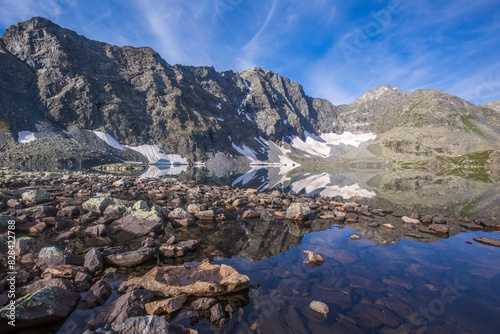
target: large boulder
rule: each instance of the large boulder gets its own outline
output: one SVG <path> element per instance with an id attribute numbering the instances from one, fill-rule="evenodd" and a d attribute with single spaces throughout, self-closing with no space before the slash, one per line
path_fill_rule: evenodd
<path id="1" fill-rule="evenodd" d="M 50 197 L 50 193 L 40 190 L 29 190 L 31 191 L 27 191 L 22 194 L 22 199 L 28 202 L 35 203 L 40 203 L 46 200 Z"/>
<path id="2" fill-rule="evenodd" d="M 107 324 L 105 327 L 94 330 L 96 331 L 88 330 L 82 334 L 157 334 L 170 333 L 169 328 L 169 324 L 164 317 L 156 316 L 152 316 L 141 316 L 133 317 L 128 319 L 123 323 L 117 323 Z"/>
<path id="3" fill-rule="evenodd" d="M 100 272 L 103 268 L 104 264 L 103 257 L 102 253 L 96 248 L 92 248 L 86 253 L 84 262 L 84 266 L 92 272 Z"/>
<path id="4" fill-rule="evenodd" d="M 194 269 L 188 266 L 173 266 L 155 267 L 143 276 L 133 278 L 121 284 L 119 290 L 124 292 L 130 287 L 139 286 L 152 291 L 157 295 L 163 297 L 174 297 L 183 295 L 194 296 L 214 296 L 223 295 L 247 289 L 249 286 L 249 278 L 245 275 L 240 274 L 233 268 L 224 264 L 220 265 L 214 265 L 207 263 L 203 263 Z"/>
<path id="5" fill-rule="evenodd" d="M 152 258 L 158 251 L 154 248 L 146 247 L 137 250 L 117 253 L 105 254 L 104 258 L 106 262 L 114 266 L 121 267 L 129 267 L 138 265 Z"/>
<path id="6" fill-rule="evenodd" d="M 95 197 L 88 200 L 82 204 L 83 209 L 90 211 L 94 211 L 102 214 L 108 206 L 113 205 L 125 205 L 129 202 L 123 200 L 117 199 L 110 197 Z"/>
<path id="7" fill-rule="evenodd" d="M 43 269 L 54 266 L 66 264 L 72 264 L 79 265 L 83 264 L 83 259 L 80 258 L 72 254 L 62 250 L 54 246 L 49 247 L 45 247 L 40 250 L 38 257 L 36 261 L 37 266 Z"/>
<path id="8" fill-rule="evenodd" d="M 153 215 L 147 215 L 141 216 L 134 210 L 135 214 L 130 214 L 123 217 L 113 222 L 111 225 L 116 228 L 127 232 L 131 234 L 139 236 L 143 236 L 148 234 L 152 232 L 157 233 L 161 233 L 163 226 L 163 220 L 159 216 Z"/>
<path id="9" fill-rule="evenodd" d="M 287 219 L 300 220 L 307 220 L 311 212 L 309 205 L 305 203 L 292 203 L 288 208 L 286 212 L 286 217 Z"/>
<path id="10" fill-rule="evenodd" d="M 196 240 L 189 240 L 185 241 L 182 241 L 172 245 L 173 244 L 165 244 L 161 245 L 159 250 L 161 254 L 167 258 L 181 257 L 185 255 L 186 252 L 188 252 L 196 250 L 198 243 Z"/>
<path id="11" fill-rule="evenodd" d="M 94 284 L 83 296 L 78 305 L 77 309 L 89 309 L 94 308 L 103 304 L 108 300 L 112 293 L 112 289 L 110 284 L 105 280 L 101 279 Z"/>
<path id="12" fill-rule="evenodd" d="M 28 294 L 32 294 L 46 287 L 56 287 L 71 291 L 75 291 L 75 288 L 72 282 L 68 280 L 63 278 L 58 278 L 48 277 L 43 279 L 38 280 L 22 288 L 23 291 Z"/>
<path id="13" fill-rule="evenodd" d="M 104 308 L 97 317 L 97 325 L 109 323 L 123 323 L 131 317 L 142 316 L 146 315 L 145 304 L 151 301 L 154 296 L 152 292 L 147 290 L 135 290 L 126 293 L 118 298 L 118 299 L 107 305 Z"/>
<path id="14" fill-rule="evenodd" d="M 29 294 L 16 300 L 15 303 L 15 314 L 16 324 L 19 324 L 19 327 L 27 327 L 38 326 L 42 323 L 51 322 L 66 318 L 75 308 L 80 298 L 79 294 L 75 292 L 52 286 L 48 286 L 39 290 L 33 294 Z M 6 318 L 9 314 L 8 305 L 0 310 L 0 318 Z"/>

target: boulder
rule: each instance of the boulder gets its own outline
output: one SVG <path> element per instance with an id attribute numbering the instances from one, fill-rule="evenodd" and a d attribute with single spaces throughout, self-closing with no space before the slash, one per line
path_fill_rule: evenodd
<path id="1" fill-rule="evenodd" d="M 32 294 L 46 287 L 56 287 L 67 290 L 72 291 L 76 290 L 71 281 L 63 278 L 56 278 L 48 277 L 43 279 L 38 280 L 22 288 L 26 294 Z"/>
<path id="2" fill-rule="evenodd" d="M 94 211 L 100 213 L 104 213 L 105 210 L 108 206 L 113 205 L 125 205 L 129 202 L 123 200 L 117 199 L 110 197 L 95 197 L 88 200 L 82 204 L 83 209 L 90 211 Z"/>
<path id="3" fill-rule="evenodd" d="M 257 210 L 253 209 L 249 209 L 244 212 L 242 216 L 243 219 L 256 219 L 260 218 L 260 214 Z"/>
<path id="4" fill-rule="evenodd" d="M 217 304 L 217 300 L 213 298 L 202 297 L 204 298 L 199 298 L 192 302 L 187 308 L 188 310 L 203 311 L 209 310 L 210 308 L 216 304 Z"/>
<path id="5" fill-rule="evenodd" d="M 311 214 L 311 210 L 308 204 L 304 203 L 292 203 L 288 208 L 286 211 L 286 217 L 287 219 L 298 220 L 307 220 L 310 214 Z"/>
<path id="6" fill-rule="evenodd" d="M 106 225 L 102 224 L 96 224 L 98 225 L 90 226 L 87 228 L 86 228 L 84 232 L 89 235 L 96 237 L 103 237 L 108 235 L 108 229 Z"/>
<path id="7" fill-rule="evenodd" d="M 203 220 L 212 220 L 215 218 L 215 214 L 214 210 L 204 210 L 206 211 L 201 211 L 195 214 L 196 218 Z"/>
<path id="8" fill-rule="evenodd" d="M 29 190 L 31 191 L 27 191 L 22 194 L 22 199 L 28 202 L 35 203 L 40 203 L 46 200 L 50 197 L 50 193 L 40 190 Z"/>
<path id="9" fill-rule="evenodd" d="M 145 304 L 151 301 L 154 295 L 151 291 L 141 289 L 128 292 L 121 296 L 116 300 L 104 307 L 97 317 L 97 324 L 118 323 L 118 324 L 123 323 L 129 318 L 146 315 Z"/>
<path id="10" fill-rule="evenodd" d="M 142 248 L 137 250 L 117 253 L 108 254 L 104 254 L 104 258 L 106 262 L 114 266 L 121 267 L 129 267 L 138 265 L 150 259 L 155 255 L 157 251 L 155 248 L 151 248 L 147 247 L 148 248 Z"/>
<path id="11" fill-rule="evenodd" d="M 100 272 L 103 268 L 104 265 L 102 253 L 96 248 L 92 248 L 87 252 L 85 256 L 84 267 L 88 268 L 91 272 Z"/>
<path id="12" fill-rule="evenodd" d="M 111 225 L 116 228 L 127 232 L 131 234 L 139 236 L 143 236 L 153 232 L 159 234 L 162 230 L 163 226 L 163 222 L 161 218 L 157 217 L 153 219 L 137 216 L 139 215 L 129 214 L 119 219 L 114 221 Z"/>
<path id="13" fill-rule="evenodd" d="M 226 265 L 212 265 L 208 263 L 203 263 L 194 269 L 188 266 L 173 266 L 155 267 L 143 276 L 133 278 L 121 284 L 119 290 L 126 291 L 128 287 L 139 286 L 152 291 L 158 296 L 165 297 L 174 297 L 183 295 L 194 296 L 204 296 L 209 297 L 227 294 L 247 289 L 249 286 L 249 278 L 239 273 L 233 268 Z"/>
<path id="14" fill-rule="evenodd" d="M 74 279 L 78 273 L 82 273 L 86 272 L 87 269 L 85 267 L 81 266 L 70 265 L 64 264 L 65 265 L 60 265 L 49 267 L 45 269 L 41 276 L 43 277 L 41 278 L 52 277 L 64 278 L 67 279 L 74 280 Z"/>
<path id="15" fill-rule="evenodd" d="M 127 319 L 124 323 L 113 323 L 108 325 L 104 328 L 98 328 L 96 331 L 88 330 L 82 334 L 152 334 L 156 334 L 171 333 L 169 324 L 164 317 L 156 316 L 139 316 Z"/>
<path id="16" fill-rule="evenodd" d="M 94 308 L 103 304 L 108 300 L 112 293 L 112 289 L 109 283 L 105 280 L 101 279 L 94 284 L 83 296 L 80 301 L 77 308 L 80 309 L 89 309 Z"/>
<path id="17" fill-rule="evenodd" d="M 16 300 L 15 303 L 15 315 L 16 323 L 23 327 L 30 327 L 34 325 L 39 326 L 39 324 L 66 318 L 75 308 L 80 298 L 79 294 L 75 292 L 52 286 L 48 286 L 41 289 L 32 294 L 29 294 Z M 6 317 L 9 312 L 6 306 L 0 310 L 0 317 Z"/>
<path id="18" fill-rule="evenodd" d="M 53 247 L 45 247 L 41 249 L 38 255 L 36 262 L 37 266 L 43 269 L 54 266 L 65 264 L 73 264 L 78 265 L 83 264 L 83 260 L 80 258 L 70 253 L 61 250 L 56 247 L 52 246 Z"/>
<path id="19" fill-rule="evenodd" d="M 419 224 L 420 222 L 420 220 L 416 218 L 412 218 L 405 216 L 403 216 L 402 219 L 402 221 L 408 224 Z"/>
<path id="20" fill-rule="evenodd" d="M 77 217 L 80 215 L 80 211 L 78 207 L 74 206 L 68 206 L 58 211 L 57 214 L 58 217 L 68 217 L 72 218 Z"/>
<path id="21" fill-rule="evenodd" d="M 83 225 L 89 224 L 97 220 L 102 216 L 99 213 L 92 211 L 89 212 L 79 217 L 78 222 L 81 224 L 85 224 Z"/>
<path id="22" fill-rule="evenodd" d="M 474 241 L 487 245 L 493 246 L 500 247 L 500 239 L 490 238 L 483 237 L 479 238 L 473 238 Z"/>
<path id="23" fill-rule="evenodd" d="M 183 296 L 179 296 L 171 298 L 158 301 L 151 302 L 146 304 L 145 306 L 147 314 L 154 315 L 158 315 L 172 313 L 182 308 L 187 299 L 185 295 L 181 295 Z"/>
<path id="24" fill-rule="evenodd" d="M 176 244 L 164 244 L 160 246 L 160 253 L 164 256 L 168 258 L 180 257 L 184 256 L 186 252 L 193 251 L 197 248 L 198 242 L 194 240 L 186 240 L 188 241 L 183 241 L 179 242 Z"/>

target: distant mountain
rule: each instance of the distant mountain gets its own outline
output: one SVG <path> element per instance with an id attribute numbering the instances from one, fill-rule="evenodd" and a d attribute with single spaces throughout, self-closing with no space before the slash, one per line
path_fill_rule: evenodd
<path id="1" fill-rule="evenodd" d="M 159 161 L 174 163 L 235 160 L 240 162 L 288 164 L 306 158 L 352 157 L 357 158 L 368 155 L 381 159 L 412 160 L 414 156 L 453 155 L 498 148 L 500 123 L 498 108 L 490 106 L 475 106 L 457 97 L 435 90 L 421 90 L 404 94 L 400 89 L 385 86 L 369 91 L 349 105 L 336 106 L 326 100 L 306 96 L 301 85 L 270 71 L 254 68 L 240 73 L 231 71 L 218 72 L 212 67 L 197 67 L 167 64 L 152 48 L 119 47 L 88 39 L 43 18 L 37 17 L 8 28 L 0 39 L 0 134 L 0 163 L 40 161 L 69 165 L 138 160 L 153 163 Z"/>

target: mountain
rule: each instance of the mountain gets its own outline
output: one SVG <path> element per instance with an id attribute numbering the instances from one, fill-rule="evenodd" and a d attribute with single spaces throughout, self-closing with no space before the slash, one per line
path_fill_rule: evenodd
<path id="1" fill-rule="evenodd" d="M 53 163 L 66 166 L 90 165 L 107 162 L 131 161 L 180 163 L 209 162 L 215 168 L 223 162 L 290 165 L 320 159 L 371 159 L 397 162 L 439 156 L 453 156 L 499 148 L 499 110 L 487 105 L 475 106 L 457 97 L 435 90 L 420 90 L 405 93 L 388 85 L 369 91 L 349 105 L 336 106 L 327 100 L 307 97 L 301 85 L 270 71 L 254 68 L 241 72 L 218 72 L 212 67 L 197 67 L 167 64 L 152 48 L 120 47 L 88 39 L 43 18 L 36 17 L 8 28 L 0 39 L 0 141 L 1 163 Z"/>

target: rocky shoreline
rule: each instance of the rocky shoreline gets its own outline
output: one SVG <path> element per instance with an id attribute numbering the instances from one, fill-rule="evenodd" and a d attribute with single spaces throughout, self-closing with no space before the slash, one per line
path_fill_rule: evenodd
<path id="1" fill-rule="evenodd" d="M 8 282 L 8 226 L 15 222 L 16 288 L 16 319 L 19 327 L 30 328 L 45 323 L 63 322 L 76 310 L 91 310 L 101 306 L 87 326 L 85 333 L 128 333 L 134 328 L 145 328 L 151 333 L 161 332 L 192 333 L 197 331 L 168 324 L 180 309 L 192 311 L 192 323 L 205 319 L 215 326 L 222 327 L 225 322 L 241 313 L 248 303 L 250 284 L 258 284 L 229 266 L 210 264 L 215 257 L 236 255 L 225 252 L 210 234 L 188 239 L 188 231 L 199 225 L 216 225 L 246 224 L 254 226 L 263 221 L 283 220 L 296 237 L 285 247 L 297 247 L 303 235 L 311 231 L 328 229 L 334 224 L 349 226 L 365 239 L 386 245 L 404 238 L 431 242 L 457 234 L 464 230 L 500 230 L 500 222 L 494 217 L 479 216 L 471 219 L 459 219 L 409 213 L 405 216 L 395 214 L 390 211 L 331 198 L 286 194 L 276 191 L 261 193 L 254 189 L 238 189 L 225 186 L 211 186 L 171 179 L 144 179 L 132 177 L 75 174 L 62 177 L 31 177 L 27 179 L 0 179 L 0 246 L 2 250 L 0 260 L 0 331 L 5 332 L 11 329 L 7 323 L 9 313 Z M 247 258 L 256 259 L 286 250 L 269 243 L 269 254 L 251 245 L 245 250 Z M 476 242 L 499 246 L 497 239 L 482 238 Z M 314 264 L 315 255 L 308 255 L 310 265 Z M 350 238 L 354 241 L 362 238 L 357 235 Z"/>

